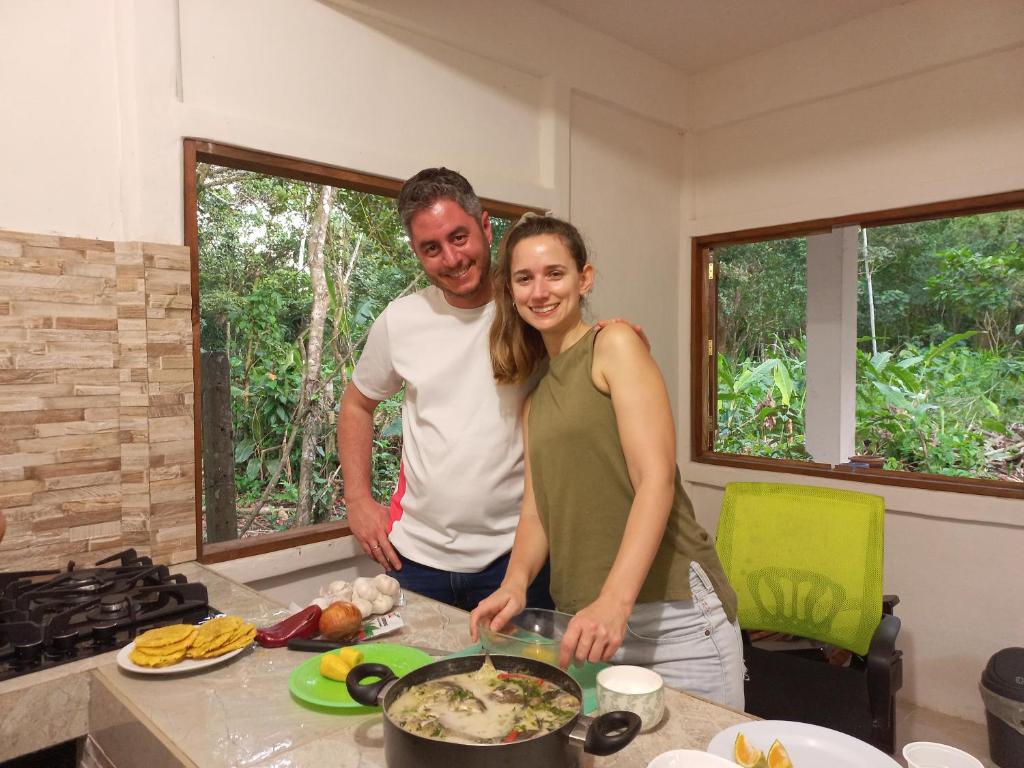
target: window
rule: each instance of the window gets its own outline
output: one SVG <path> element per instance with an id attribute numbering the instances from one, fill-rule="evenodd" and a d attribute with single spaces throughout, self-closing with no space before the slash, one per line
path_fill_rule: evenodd
<path id="1" fill-rule="evenodd" d="M 197 547 L 202 561 L 210 562 L 348 534 L 334 432 L 337 408 L 373 321 L 390 300 L 426 286 L 425 276 L 409 246 L 393 201 L 401 182 L 208 142 L 186 140 L 186 236 L 193 254 L 194 375 L 197 393 L 196 450 L 204 468 L 197 480 Z M 375 496 L 386 499 L 396 484 L 401 450 L 401 392 L 377 408 L 372 477 Z M 496 239 L 523 208 L 484 201 L 493 218 Z"/>
<path id="2" fill-rule="evenodd" d="M 694 242 L 694 456 L 697 461 L 993 495 L 1024 497 L 1024 192 L 700 238 Z"/>
<path id="3" fill-rule="evenodd" d="M 718 452 L 801 460 L 809 459 L 804 443 L 804 408 L 806 356 L 806 240 L 800 237 L 738 245 L 725 245 L 716 249 L 715 262 L 718 274 L 716 333 L 717 415 L 713 449 Z"/>

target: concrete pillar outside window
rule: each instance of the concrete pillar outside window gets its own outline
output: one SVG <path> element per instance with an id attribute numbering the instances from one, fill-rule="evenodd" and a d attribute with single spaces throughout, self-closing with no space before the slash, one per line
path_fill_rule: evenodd
<path id="1" fill-rule="evenodd" d="M 834 465 L 847 462 L 854 453 L 856 417 L 856 356 L 859 225 L 834 228 L 830 233 L 807 237 L 807 353 L 805 423 L 806 447 L 814 461 Z"/>

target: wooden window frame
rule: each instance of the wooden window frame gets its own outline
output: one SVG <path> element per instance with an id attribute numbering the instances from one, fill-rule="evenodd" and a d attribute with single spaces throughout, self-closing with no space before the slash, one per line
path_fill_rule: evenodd
<path id="1" fill-rule="evenodd" d="M 840 467 L 819 463 L 714 452 L 714 436 L 717 424 L 717 373 L 715 364 L 717 311 L 717 264 L 712 257 L 715 246 L 734 245 L 827 233 L 834 227 L 850 225 L 874 227 L 994 212 L 1024 207 L 1024 190 L 1008 192 L 794 223 L 692 237 L 691 270 L 691 440 L 692 460 L 699 463 L 758 470 L 986 496 L 1024 499 L 1024 483 L 1018 486 L 1004 481 L 892 470 Z"/>
<path id="2" fill-rule="evenodd" d="M 193 348 L 195 487 L 196 550 L 198 562 L 208 564 L 259 554 L 351 535 L 351 531 L 345 522 L 321 523 L 269 534 L 223 542 L 207 543 L 202 542 L 202 501 L 203 495 L 200 357 L 199 244 L 198 234 L 197 163 L 205 163 L 382 195 L 395 198 L 404 181 L 302 159 L 196 138 L 185 138 L 183 142 L 184 198 L 184 238 L 191 254 L 191 313 Z M 482 206 L 492 215 L 507 218 L 516 218 L 528 211 L 541 212 L 538 209 L 481 197 Z"/>

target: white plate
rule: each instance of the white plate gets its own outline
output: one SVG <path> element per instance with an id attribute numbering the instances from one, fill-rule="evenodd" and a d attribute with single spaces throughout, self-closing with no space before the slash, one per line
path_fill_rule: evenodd
<path id="1" fill-rule="evenodd" d="M 765 720 L 738 724 L 725 729 L 717 734 L 708 745 L 708 752 L 732 760 L 736 734 L 741 730 L 751 745 L 766 752 L 776 738 L 780 740 L 787 751 L 794 765 L 800 768 L 899 768 L 899 764 L 886 754 L 866 743 L 841 732 L 819 726 L 796 722 L 777 720 Z"/>
<path id="2" fill-rule="evenodd" d="M 736 764 L 731 761 L 702 751 L 683 749 L 676 749 L 658 755 L 648 764 L 647 768 L 736 768 Z"/>
<path id="3" fill-rule="evenodd" d="M 210 666 L 222 663 L 238 655 L 251 646 L 250 644 L 228 652 L 220 656 L 207 659 L 184 659 L 174 664 L 160 667 L 148 667 L 137 665 L 130 659 L 130 655 L 135 646 L 134 641 L 119 650 L 116 659 L 118 666 L 127 671 L 135 673 L 151 675 L 159 675 L 176 674 L 195 671 Z"/>

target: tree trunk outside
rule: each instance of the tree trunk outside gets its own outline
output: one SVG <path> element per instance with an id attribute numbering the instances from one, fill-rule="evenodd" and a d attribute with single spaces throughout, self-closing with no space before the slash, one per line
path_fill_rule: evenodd
<path id="1" fill-rule="evenodd" d="M 324 264 L 324 249 L 333 193 L 333 188 L 325 185 L 322 189 L 313 221 L 307 256 L 307 263 L 311 278 L 313 298 L 308 331 L 306 362 L 303 385 L 304 399 L 309 405 L 303 425 L 296 524 L 307 525 L 313 520 L 313 499 L 316 449 L 320 442 L 321 429 L 330 409 L 321 379 L 321 364 L 324 329 L 329 300 Z"/>
<path id="2" fill-rule="evenodd" d="M 869 322 L 870 335 L 872 352 L 873 356 L 877 355 L 877 341 L 876 336 L 875 313 L 871 264 L 868 249 L 868 237 L 866 228 L 862 228 L 861 231 L 866 284 L 866 292 L 868 304 Z"/>
<path id="3" fill-rule="evenodd" d="M 230 368 L 228 356 L 224 351 L 201 352 L 202 412 L 202 464 L 206 525 L 206 541 L 213 542 L 237 539 L 236 492 L 234 473 L 234 455 L 230 385 Z"/>

